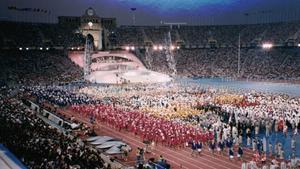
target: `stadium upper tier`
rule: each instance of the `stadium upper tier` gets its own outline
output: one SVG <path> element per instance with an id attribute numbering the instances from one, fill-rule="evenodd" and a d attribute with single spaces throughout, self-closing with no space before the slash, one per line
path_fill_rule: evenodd
<path id="1" fill-rule="evenodd" d="M 85 43 L 83 36 L 77 32 L 76 28 L 72 27 L 64 26 L 57 24 L 53 24 L 31 23 L 7 22 L 0 22 L 0 47 L 12 48 L 17 47 L 17 48 L 22 47 L 62 47 L 77 46 L 81 46 Z"/>
<path id="2" fill-rule="evenodd" d="M 238 76 L 238 49 L 233 47 L 231 48 L 227 48 L 207 49 L 184 49 L 176 50 L 173 52 L 176 64 L 177 75 L 187 77 L 239 77 L 243 79 L 254 80 L 287 80 L 297 82 L 300 80 L 300 48 L 275 48 L 271 50 L 268 50 L 260 48 L 242 48 L 240 58 L 240 73 Z M 155 71 L 170 74 L 171 70 L 168 65 L 168 62 L 164 51 L 159 51 L 149 50 L 148 53 L 143 50 L 135 52 L 136 54 L 145 64 L 147 68 Z M 147 58 L 147 54 L 151 56 L 151 58 Z"/>
<path id="3" fill-rule="evenodd" d="M 296 44 L 300 42 L 300 22 L 294 22 L 292 23 L 274 23 L 266 24 L 244 25 L 203 26 L 173 26 L 171 30 L 171 38 L 173 43 L 181 43 L 182 45 L 196 48 L 199 47 L 206 47 L 212 44 L 217 47 L 237 46 L 239 37 L 240 34 L 241 44 L 243 47 L 252 46 L 256 44 L 260 44 L 266 42 L 270 42 L 282 46 L 286 45 L 288 43 L 292 43 Z M 123 46 L 130 45 L 141 46 L 150 44 L 153 45 L 157 45 L 165 43 L 166 36 L 171 27 L 168 26 L 121 26 L 110 33 L 109 37 L 110 41 L 113 46 Z"/>
<path id="4" fill-rule="evenodd" d="M 45 51 L 14 51 L 10 50 L 6 51 L 2 50 L 0 54 L 0 67 L 2 68 L 0 74 L 0 86 L 4 84 L 16 83 L 28 85 L 47 84 L 56 84 L 63 83 L 79 79 L 83 73 L 82 69 L 79 67 L 68 58 L 63 50 Z"/>
<path id="5" fill-rule="evenodd" d="M 182 25 L 179 27 L 175 25 L 170 30 L 172 42 L 182 45 L 182 47 L 195 48 L 200 48 L 213 46 L 216 47 L 228 47 L 237 46 L 238 44 L 239 34 L 242 47 L 248 47 L 258 45 L 266 42 L 270 42 L 279 46 L 297 46 L 300 41 L 300 22 L 280 23 L 276 23 L 244 25 L 225 25 L 203 26 L 194 26 Z M 78 28 L 71 26 L 65 26 L 58 24 L 25 23 L 11 22 L 0 22 L 0 47 L 16 47 L 45 46 L 53 47 L 51 46 L 70 47 L 83 46 L 85 41 Z M 163 25 L 164 26 L 122 26 L 112 29 L 103 31 L 104 36 L 103 41 L 106 48 L 117 48 L 130 45 L 139 46 L 164 45 L 167 34 L 171 27 Z"/>
<path id="6" fill-rule="evenodd" d="M 171 34 L 172 43 L 180 43 L 181 49 L 173 51 L 175 66 L 178 75 L 182 76 L 201 77 L 239 77 L 244 79 L 267 80 L 286 80 L 299 82 L 300 74 L 300 45 L 300 22 L 292 23 L 278 23 L 254 25 L 208 26 L 183 26 L 179 27 L 175 26 L 171 29 Z M 40 83 L 49 81 L 49 77 L 58 81 L 68 82 L 80 78 L 83 71 L 71 62 L 67 57 L 65 52 L 52 50 L 46 51 L 27 51 L 24 47 L 47 47 L 58 46 L 62 48 L 69 47 L 84 46 L 84 38 L 75 28 L 62 26 L 58 24 L 40 24 L 5 22 L 0 22 L 0 47 L 8 47 L 12 49 L 23 47 L 23 51 L 2 51 L 0 55 L 1 59 L 0 66 L 4 68 L 1 73 L 0 80 L 5 82 L 14 81 L 30 83 L 35 80 L 31 78 L 33 77 Z M 148 69 L 162 73 L 172 74 L 172 70 L 166 56 L 166 51 L 162 50 L 156 50 L 151 46 L 158 45 L 165 45 L 167 34 L 170 28 L 166 26 L 122 26 L 113 30 L 105 31 L 108 37 L 103 40 L 109 46 L 118 48 L 126 46 L 130 48 L 130 52 L 134 53 L 146 67 Z M 279 47 L 272 49 L 252 48 L 267 42 Z M 241 41 L 240 60 L 240 74 L 238 74 L 238 45 L 239 33 Z M 149 50 L 144 49 L 145 45 L 149 45 Z"/>

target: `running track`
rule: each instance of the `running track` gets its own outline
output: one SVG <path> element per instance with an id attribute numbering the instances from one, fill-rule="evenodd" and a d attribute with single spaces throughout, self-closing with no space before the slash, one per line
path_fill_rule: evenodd
<path id="1" fill-rule="evenodd" d="M 224 155 L 218 154 L 217 153 L 213 154 L 207 149 L 207 146 L 204 147 L 200 156 L 194 157 L 191 156 L 191 150 L 188 148 L 183 148 L 177 149 L 164 146 L 156 144 L 155 148 L 152 152 L 154 154 L 146 153 L 144 158 L 154 157 L 158 160 L 159 155 L 163 155 L 164 158 L 171 164 L 171 168 L 178 169 L 178 168 L 191 169 L 237 169 L 241 168 L 241 161 L 238 161 L 236 157 L 231 162 L 228 158 L 227 151 L 224 152 Z M 133 134 L 123 130 L 122 131 L 118 131 L 111 126 L 107 124 L 100 123 L 96 123 L 95 130 L 98 135 L 106 135 L 121 139 L 129 144 L 133 148 L 133 152 L 130 153 L 129 158 L 129 162 L 123 162 L 130 165 L 134 165 L 135 154 L 137 147 L 145 147 L 145 144 L 138 137 Z M 83 122 L 91 126 L 89 122 L 87 117 L 82 117 L 80 114 L 73 112 L 69 109 L 63 109 L 58 111 L 67 116 L 73 116 L 79 121 Z M 244 157 L 248 162 L 252 156 L 252 152 L 248 149 L 244 149 Z M 235 149 L 235 156 L 236 154 L 236 147 Z"/>

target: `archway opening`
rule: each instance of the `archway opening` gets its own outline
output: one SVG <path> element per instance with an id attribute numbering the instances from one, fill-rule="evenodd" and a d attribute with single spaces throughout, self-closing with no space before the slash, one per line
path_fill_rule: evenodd
<path id="1" fill-rule="evenodd" d="M 87 34 L 87 37 L 88 43 L 92 44 L 92 45 L 95 50 L 94 38 L 91 34 Z"/>

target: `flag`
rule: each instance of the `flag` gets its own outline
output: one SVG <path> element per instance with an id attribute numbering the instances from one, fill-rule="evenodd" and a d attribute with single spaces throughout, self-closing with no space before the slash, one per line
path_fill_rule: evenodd
<path id="1" fill-rule="evenodd" d="M 21 8 L 22 11 L 32 11 L 32 8 Z"/>
<path id="2" fill-rule="evenodd" d="M 49 10 L 37 8 L 19 8 L 15 6 L 8 6 L 8 10 L 22 11 L 35 12 L 46 13 L 50 14 L 51 12 Z"/>
<path id="3" fill-rule="evenodd" d="M 16 10 L 17 9 L 16 6 L 8 6 L 8 9 L 11 10 Z"/>

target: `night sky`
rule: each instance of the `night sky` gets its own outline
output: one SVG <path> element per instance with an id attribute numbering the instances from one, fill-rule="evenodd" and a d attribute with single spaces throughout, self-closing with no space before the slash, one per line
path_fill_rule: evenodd
<path id="1" fill-rule="evenodd" d="M 227 24 L 250 23 L 260 23 L 293 20 L 300 20 L 300 0 L 0 0 L 0 20 L 24 21 L 29 22 L 57 22 L 57 16 L 79 16 L 83 14 L 86 8 L 91 7 L 95 9 L 98 16 L 103 17 L 116 17 L 119 25 L 132 25 L 133 23 L 132 17 L 134 13 L 129 9 L 136 8 L 135 14 L 136 16 L 136 25 L 158 25 L 162 22 L 184 22 L 191 25 L 202 24 Z M 31 8 L 42 9 L 48 13 L 41 12 L 9 10 L 8 6 L 14 6 L 19 9 L 26 8 Z"/>

